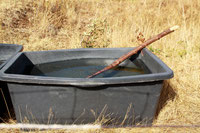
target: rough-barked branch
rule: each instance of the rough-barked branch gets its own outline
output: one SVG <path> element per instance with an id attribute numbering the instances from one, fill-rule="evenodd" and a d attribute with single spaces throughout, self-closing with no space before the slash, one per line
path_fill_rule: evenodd
<path id="1" fill-rule="evenodd" d="M 113 68 L 117 66 L 125 60 L 131 56 L 137 53 L 147 46 L 163 37 L 173 32 L 177 29 L 179 28 L 179 26 L 176 26 L 172 27 L 166 30 L 151 38 L 146 41 L 131 51 L 124 55 L 119 58 L 113 62 L 113 63 L 99 71 L 87 77 L 87 78 L 91 78 L 101 73 Z"/>

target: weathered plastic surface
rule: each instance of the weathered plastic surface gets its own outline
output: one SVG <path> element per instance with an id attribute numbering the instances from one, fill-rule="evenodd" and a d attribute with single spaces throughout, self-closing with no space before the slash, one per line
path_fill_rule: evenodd
<path id="1" fill-rule="evenodd" d="M 9 59 L 10 59 L 19 52 L 22 51 L 23 47 L 21 45 L 11 44 L 0 44 L 0 70 L 6 63 L 7 61 L 8 63 Z"/>
<path id="2" fill-rule="evenodd" d="M 93 122 L 97 119 L 99 115 L 108 118 L 115 119 L 110 123 L 115 124 L 119 124 L 122 122 L 127 125 L 135 124 L 141 122 L 144 124 L 151 124 L 154 117 L 161 90 L 162 90 L 163 80 L 168 79 L 173 77 L 173 73 L 171 69 L 167 67 L 164 63 L 153 54 L 145 48 L 142 54 L 135 55 L 131 58 L 138 58 L 142 60 L 151 72 L 150 74 L 137 75 L 121 77 L 99 78 L 93 78 L 89 79 L 85 78 L 71 78 L 49 77 L 26 75 L 21 74 L 28 69 L 26 69 L 38 64 L 64 60 L 94 58 L 96 59 L 101 58 L 117 58 L 134 48 L 104 48 L 102 49 L 85 49 L 63 50 L 52 51 L 26 52 L 20 53 L 10 60 L 2 70 L 0 73 L 1 80 L 5 82 L 10 93 L 16 116 L 17 122 L 24 122 L 25 119 L 29 119 L 29 123 L 41 123 L 45 124 L 50 123 L 58 123 L 63 124 L 68 123 L 83 124 Z M 127 120 L 123 119 L 127 113 Z"/>

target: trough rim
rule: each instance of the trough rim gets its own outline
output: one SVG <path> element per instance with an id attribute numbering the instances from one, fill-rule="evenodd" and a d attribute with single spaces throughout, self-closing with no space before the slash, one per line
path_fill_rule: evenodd
<path id="1" fill-rule="evenodd" d="M 25 52 L 21 52 L 16 55 L 8 61 L 8 63 L 4 66 L 0 72 L 0 81 L 16 83 L 31 84 L 55 85 L 69 85 L 83 87 L 92 87 L 106 85 L 123 84 L 140 83 L 149 82 L 160 81 L 172 78 L 174 75 L 173 71 L 161 60 L 155 55 L 146 48 L 145 49 L 144 47 L 143 52 L 145 52 L 155 60 L 160 65 L 164 68 L 165 72 L 154 73 L 138 75 L 130 76 L 118 77 L 98 78 L 75 78 L 55 77 L 34 76 L 27 75 L 13 74 L 8 74 L 4 72 L 12 65 L 12 63 L 16 61 L 21 54 L 31 53 L 35 53 L 47 52 L 47 51 L 39 51 Z M 49 52 L 57 52 L 62 51 L 66 52 L 71 51 L 86 51 L 103 50 L 107 51 L 111 50 L 124 49 L 132 49 L 136 47 L 130 47 L 128 48 L 82 48 L 76 49 L 56 50 L 52 50 L 48 51 Z"/>

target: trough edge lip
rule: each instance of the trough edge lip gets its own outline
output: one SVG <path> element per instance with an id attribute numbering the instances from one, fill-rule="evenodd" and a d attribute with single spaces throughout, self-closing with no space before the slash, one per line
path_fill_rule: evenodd
<path id="1" fill-rule="evenodd" d="M 8 61 L 8 63 L 4 66 L 0 72 L 0 80 L 4 81 L 5 82 L 11 82 L 18 83 L 31 84 L 58 85 L 71 85 L 75 86 L 88 87 L 105 85 L 118 84 L 137 83 L 149 82 L 158 81 L 169 79 L 173 77 L 174 75 L 172 70 L 161 60 L 155 55 L 151 52 L 145 48 L 144 50 L 158 62 L 165 70 L 165 72 L 147 74 L 130 76 L 121 77 L 101 78 L 89 78 L 91 79 L 85 78 L 73 78 L 57 77 L 53 77 L 33 76 L 29 75 L 13 74 L 8 74 L 4 72 L 11 66 L 11 65 L 21 54 L 26 53 L 30 53 L 28 52 L 21 52 L 16 55 Z M 88 48 L 81 48 L 80 49 L 76 49 L 56 50 L 52 50 L 49 52 L 58 51 L 77 51 L 81 50 L 85 51 L 92 50 L 115 50 L 118 48 L 96 48 L 92 49 Z M 47 52 L 45 51 L 34 51 L 34 53 L 37 52 Z M 131 49 L 129 48 L 123 48 L 126 49 Z M 130 47 L 133 48 L 135 47 Z"/>

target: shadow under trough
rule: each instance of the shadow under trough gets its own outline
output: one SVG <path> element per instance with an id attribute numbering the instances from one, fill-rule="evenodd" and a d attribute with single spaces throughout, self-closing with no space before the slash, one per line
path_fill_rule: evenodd
<path id="1" fill-rule="evenodd" d="M 155 116 L 155 119 L 158 117 L 159 113 L 165 106 L 167 102 L 167 101 L 172 100 L 174 99 L 176 95 L 177 95 L 169 81 L 164 81 L 163 89 L 162 90 L 158 104 Z"/>

